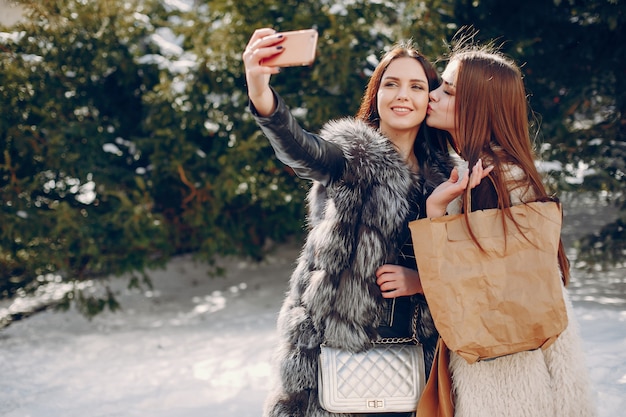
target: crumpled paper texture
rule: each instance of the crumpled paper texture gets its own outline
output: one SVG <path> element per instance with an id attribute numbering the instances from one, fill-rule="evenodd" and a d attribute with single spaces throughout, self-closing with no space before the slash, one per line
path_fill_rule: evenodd
<path id="1" fill-rule="evenodd" d="M 483 210 L 469 213 L 471 228 L 485 252 L 481 252 L 472 240 L 463 215 L 455 215 L 412 221 L 410 226 L 418 268 L 424 292 L 436 326 L 447 346 L 471 363 L 522 351 L 548 347 L 567 326 L 567 316 L 562 291 L 562 284 L 557 258 L 562 218 L 560 204 L 552 202 L 535 202 L 513 206 L 511 210 L 519 228 L 505 215 L 506 227 L 502 225 L 503 212 L 498 209 Z"/>

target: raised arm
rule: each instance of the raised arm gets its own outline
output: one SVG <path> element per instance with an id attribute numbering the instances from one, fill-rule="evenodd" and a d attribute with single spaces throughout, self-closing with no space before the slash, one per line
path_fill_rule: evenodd
<path id="1" fill-rule="evenodd" d="M 282 47 L 280 44 L 283 40 L 280 34 L 277 34 L 275 30 L 270 28 L 256 29 L 246 47 L 242 56 L 245 68 L 245 73 L 249 99 L 260 116 L 268 116 L 272 114 L 276 107 L 274 96 L 270 88 L 269 83 L 271 75 L 279 73 L 279 68 L 261 65 L 262 60 L 281 53 Z"/>
<path id="2" fill-rule="evenodd" d="M 340 148 L 318 136 L 304 130 L 290 112 L 284 102 L 269 85 L 270 76 L 279 72 L 278 68 L 262 65 L 262 60 L 280 52 L 280 35 L 270 28 L 257 29 L 252 36 L 243 54 L 250 105 L 250 109 L 258 124 L 270 142 L 279 160 L 292 168 L 299 177 L 317 181 L 327 185 L 342 174 L 345 164 L 345 158 Z"/>

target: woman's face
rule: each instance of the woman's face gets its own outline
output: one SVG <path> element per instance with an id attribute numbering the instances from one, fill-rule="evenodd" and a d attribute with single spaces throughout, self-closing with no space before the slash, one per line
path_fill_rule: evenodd
<path id="1" fill-rule="evenodd" d="M 380 120 L 380 130 L 390 137 L 398 134 L 410 132 L 414 138 L 425 118 L 429 100 L 428 95 L 429 91 L 428 80 L 423 67 L 415 58 L 404 57 L 393 60 L 389 65 L 383 75 L 377 95 L 377 107 Z"/>
<path id="2" fill-rule="evenodd" d="M 457 77 L 458 61 L 452 61 L 447 66 L 441 77 L 443 82 L 439 87 L 430 93 L 430 102 L 428 108 L 428 114 L 426 120 L 427 125 L 431 127 L 447 131 L 451 134 L 453 138 L 457 139 L 456 124 L 456 111 L 455 98 L 457 86 Z"/>

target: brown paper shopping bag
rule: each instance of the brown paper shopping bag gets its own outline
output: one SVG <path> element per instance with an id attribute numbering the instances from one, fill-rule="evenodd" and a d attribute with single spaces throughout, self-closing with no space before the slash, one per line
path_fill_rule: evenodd
<path id="1" fill-rule="evenodd" d="M 480 360 L 549 346 L 568 325 L 557 258 L 562 217 L 560 204 L 553 202 L 536 202 L 510 207 L 519 228 L 499 209 L 480 210 L 469 213 L 469 222 L 484 251 L 480 250 L 472 240 L 463 214 L 413 221 L 409 225 L 411 231 L 418 268 L 425 296 L 438 331 L 450 350 L 456 352 L 470 363 Z M 503 228 L 503 215 L 507 226 Z"/>

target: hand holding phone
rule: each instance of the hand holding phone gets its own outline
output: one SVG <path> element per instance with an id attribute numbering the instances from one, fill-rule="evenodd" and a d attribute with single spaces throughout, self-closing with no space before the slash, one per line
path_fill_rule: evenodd
<path id="1" fill-rule="evenodd" d="M 277 54 L 269 58 L 263 60 L 261 64 L 267 66 L 285 67 L 298 66 L 307 66 L 312 64 L 315 58 L 318 36 L 316 29 L 306 29 L 304 30 L 291 31 L 278 33 L 284 37 L 284 41 L 280 43 L 283 50 Z"/>

